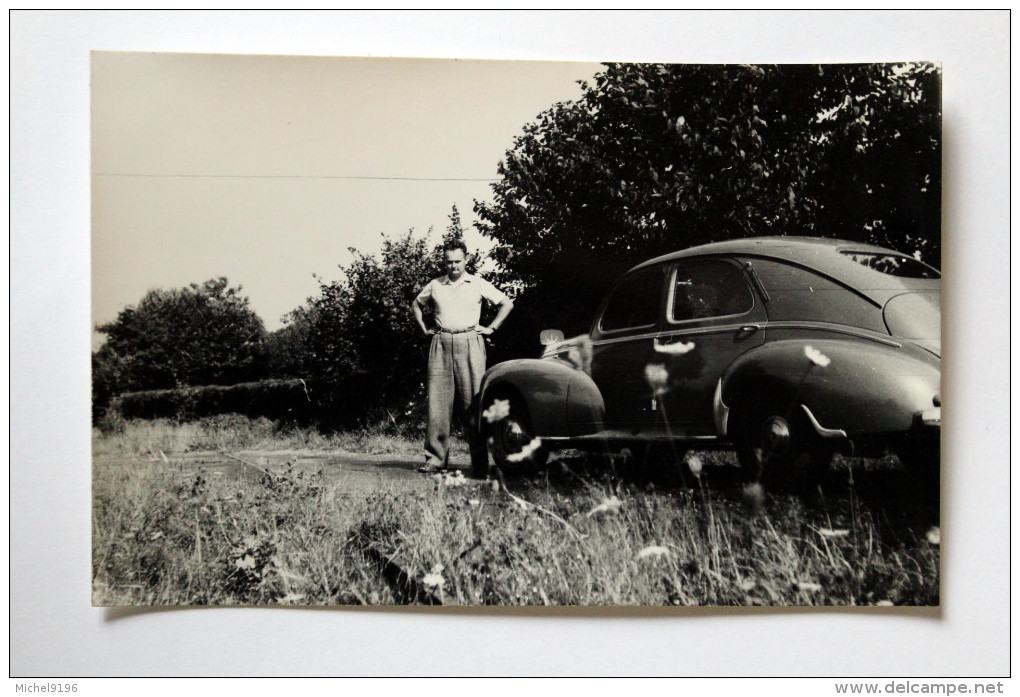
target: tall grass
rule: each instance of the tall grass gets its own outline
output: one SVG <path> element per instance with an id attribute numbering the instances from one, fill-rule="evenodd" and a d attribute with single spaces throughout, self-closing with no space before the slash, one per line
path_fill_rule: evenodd
<path id="1" fill-rule="evenodd" d="M 251 418 L 234 414 L 225 414 L 186 422 L 179 422 L 169 419 L 139 420 L 121 420 L 114 426 L 105 430 L 93 429 L 94 451 L 100 455 L 142 455 L 155 456 L 198 451 L 286 450 L 340 451 L 375 454 L 420 455 L 423 451 L 422 445 L 423 431 L 383 422 L 342 432 L 323 432 L 312 427 L 282 426 L 264 417 Z M 467 447 L 461 440 L 454 438 L 452 445 L 454 454 L 467 454 Z"/>
<path id="2" fill-rule="evenodd" d="M 767 495 L 760 514 L 748 516 L 738 493 L 703 485 L 709 466 L 692 488 L 664 490 L 629 482 L 581 457 L 553 462 L 551 473 L 503 485 L 448 477 L 410 479 L 407 485 L 352 498 L 341 481 L 288 469 L 246 480 L 195 473 L 173 454 L 224 441 L 237 448 L 270 447 L 286 449 L 308 436 L 275 432 L 272 426 L 253 421 L 249 429 L 192 431 L 189 427 L 156 424 L 96 438 L 93 513 L 93 598 L 98 605 L 233 604 L 394 604 L 417 602 L 505 605 L 937 605 L 940 551 L 923 526 L 889 523 L 883 511 L 873 510 L 852 495 L 808 505 L 795 497 Z M 162 451 L 167 459 L 115 455 Z"/>

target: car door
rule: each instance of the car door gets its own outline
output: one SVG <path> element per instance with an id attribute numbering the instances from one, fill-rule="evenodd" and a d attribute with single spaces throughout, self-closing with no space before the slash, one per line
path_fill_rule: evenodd
<path id="1" fill-rule="evenodd" d="M 652 395 L 647 378 L 647 366 L 655 362 L 655 341 L 661 327 L 667 266 L 661 264 L 635 270 L 623 278 L 610 292 L 592 333 L 593 345 L 592 376 L 602 395 L 606 406 L 605 427 L 612 430 L 625 430 L 632 433 L 640 432 L 652 422 L 655 414 L 651 399 Z"/>
<path id="2" fill-rule="evenodd" d="M 755 290 L 746 268 L 738 261 L 727 257 L 679 260 L 670 273 L 663 327 L 653 347 L 659 363 L 667 367 L 669 388 L 661 398 L 662 421 L 669 424 L 673 436 L 693 437 L 714 435 L 713 400 L 718 380 L 729 365 L 741 354 L 764 343 L 767 316 L 761 298 Z"/>

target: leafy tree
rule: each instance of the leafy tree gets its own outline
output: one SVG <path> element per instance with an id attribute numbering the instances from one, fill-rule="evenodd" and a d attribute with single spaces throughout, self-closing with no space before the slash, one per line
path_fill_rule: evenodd
<path id="1" fill-rule="evenodd" d="M 261 320 L 250 308 L 248 298 L 241 294 L 241 287 L 230 287 L 226 278 L 221 277 L 179 289 L 149 291 L 137 305 L 122 310 L 115 321 L 98 326 L 97 330 L 107 335 L 107 340 L 93 356 L 93 398 L 101 407 L 113 395 L 129 391 L 215 384 L 225 385 L 262 378 L 265 369 L 264 352 L 265 329 Z"/>
<path id="2" fill-rule="evenodd" d="M 491 203 L 475 202 L 481 232 L 497 242 L 491 254 L 502 271 L 501 281 L 521 288 L 517 325 L 528 324 L 526 350 L 533 350 L 533 330 L 547 326 L 586 332 L 595 306 L 613 279 L 633 264 L 658 254 L 716 240 L 767 234 L 809 234 L 877 242 L 939 262 L 940 149 L 939 74 L 933 65 L 764 66 L 714 65 L 608 64 L 575 102 L 558 103 L 527 125 L 499 166 Z"/>
<path id="3" fill-rule="evenodd" d="M 311 365 L 308 359 L 307 349 L 309 334 L 314 323 L 314 310 L 309 303 L 292 310 L 283 317 L 284 326 L 267 335 L 265 344 L 268 376 L 274 378 L 307 378 L 311 372 Z"/>
<path id="4" fill-rule="evenodd" d="M 409 305 L 428 281 L 444 274 L 442 243 L 430 246 L 428 236 L 418 237 L 410 229 L 403 237 L 385 238 L 380 255 L 367 255 L 350 248 L 355 260 L 349 265 L 340 267 L 344 277 L 328 284 L 320 280 L 320 294 L 310 300 L 305 316 L 309 322 L 306 344 L 311 375 L 335 421 L 347 421 L 361 417 L 372 417 L 371 410 L 405 416 L 421 408 L 423 403 L 428 344 L 412 318 Z M 454 205 L 444 240 L 462 237 L 463 230 L 458 211 Z M 471 253 L 468 262 L 468 272 L 476 272 L 479 260 L 478 253 Z"/>

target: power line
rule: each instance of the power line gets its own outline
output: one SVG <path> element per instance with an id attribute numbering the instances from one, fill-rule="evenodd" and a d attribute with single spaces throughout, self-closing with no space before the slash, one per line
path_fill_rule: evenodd
<path id="1" fill-rule="evenodd" d="M 196 178 L 219 179 L 314 179 L 349 180 L 404 181 L 466 182 L 495 182 L 499 179 L 487 178 L 464 178 L 414 177 L 355 176 L 335 175 L 251 175 L 229 174 L 161 174 L 139 173 L 94 173 L 94 176 L 103 177 L 142 178 Z"/>

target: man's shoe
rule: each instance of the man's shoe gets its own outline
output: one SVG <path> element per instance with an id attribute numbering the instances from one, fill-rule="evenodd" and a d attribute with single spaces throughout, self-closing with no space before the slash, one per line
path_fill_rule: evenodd
<path id="1" fill-rule="evenodd" d="M 429 462 L 423 466 L 418 468 L 418 472 L 426 474 L 435 474 L 445 472 L 447 468 L 438 464 L 434 462 Z"/>

